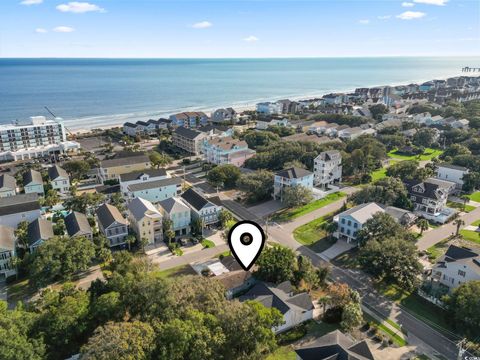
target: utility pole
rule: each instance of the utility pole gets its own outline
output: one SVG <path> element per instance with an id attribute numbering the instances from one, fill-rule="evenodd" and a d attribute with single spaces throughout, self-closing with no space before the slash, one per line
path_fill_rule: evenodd
<path id="1" fill-rule="evenodd" d="M 459 349 L 458 353 L 457 360 L 463 360 L 463 356 L 466 351 L 466 349 L 463 349 L 463 345 L 466 343 L 466 339 L 462 339 L 457 345 L 458 349 Z"/>

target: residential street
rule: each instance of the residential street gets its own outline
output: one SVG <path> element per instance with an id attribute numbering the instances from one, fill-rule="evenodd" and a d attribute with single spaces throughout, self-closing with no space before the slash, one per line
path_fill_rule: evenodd
<path id="1" fill-rule="evenodd" d="M 455 234 L 456 230 L 456 226 L 451 222 L 447 224 L 427 232 L 422 236 L 417 243 L 418 250 L 425 250 L 448 237 L 450 235 Z M 480 219 L 480 207 L 477 207 L 476 209 L 460 217 L 465 223 L 461 228 L 463 228 L 467 226 L 476 220 Z"/>

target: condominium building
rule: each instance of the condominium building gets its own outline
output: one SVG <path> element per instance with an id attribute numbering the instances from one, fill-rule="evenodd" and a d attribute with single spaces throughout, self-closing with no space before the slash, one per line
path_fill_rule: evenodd
<path id="1" fill-rule="evenodd" d="M 173 125 L 182 127 L 193 128 L 206 125 L 208 121 L 208 117 L 205 113 L 201 112 L 183 112 L 176 114 L 172 115 L 169 117 Z"/>
<path id="2" fill-rule="evenodd" d="M 174 145 L 183 150 L 191 154 L 196 155 L 200 155 L 202 148 L 203 140 L 207 138 L 208 135 L 206 133 L 195 130 L 190 129 L 183 127 L 179 127 L 172 133 L 172 141 Z"/>

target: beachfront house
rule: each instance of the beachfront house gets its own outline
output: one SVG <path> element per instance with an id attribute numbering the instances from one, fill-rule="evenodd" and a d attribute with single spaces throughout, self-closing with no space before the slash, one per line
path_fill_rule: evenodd
<path id="1" fill-rule="evenodd" d="M 48 174 L 50 183 L 53 189 L 64 195 L 69 193 L 70 189 L 70 180 L 68 175 L 66 171 L 62 168 L 57 165 L 48 168 Z"/>
<path id="2" fill-rule="evenodd" d="M 265 118 L 261 119 L 258 119 L 256 125 L 256 129 L 259 130 L 267 130 L 269 127 L 274 126 L 290 127 L 291 125 L 288 119 L 286 118 L 281 119 L 269 118 Z"/>
<path id="3" fill-rule="evenodd" d="M 301 168 L 295 167 L 290 167 L 292 168 L 285 169 L 278 172 L 274 176 L 274 191 L 273 195 L 274 199 L 278 199 L 283 201 L 283 195 L 286 188 L 297 186 L 302 186 L 308 189 L 313 190 L 313 184 L 314 174 L 307 170 Z"/>
<path id="4" fill-rule="evenodd" d="M 43 181 L 41 173 L 35 170 L 31 169 L 29 170 L 23 174 L 23 185 L 24 191 L 26 194 L 33 193 L 37 194 L 40 196 L 44 196 L 44 190 Z"/>
<path id="5" fill-rule="evenodd" d="M 16 274 L 16 268 L 12 262 L 12 260 L 16 254 L 15 247 L 16 249 L 16 239 L 13 228 L 1 225 L 0 226 L 0 280 L 4 280 L 9 277 Z"/>
<path id="6" fill-rule="evenodd" d="M 128 224 L 126 220 L 115 206 L 108 204 L 102 204 L 96 211 L 97 222 L 100 232 L 106 237 L 109 242 L 109 247 L 125 247 L 126 239 L 128 235 Z"/>
<path id="7" fill-rule="evenodd" d="M 340 152 L 336 150 L 321 152 L 314 160 L 314 184 L 323 188 L 327 188 L 329 184 L 330 185 L 341 182 L 342 174 L 342 158 Z"/>
<path id="8" fill-rule="evenodd" d="M 128 203 L 128 217 L 130 222 L 130 226 L 135 233 L 138 240 L 147 239 L 149 245 L 152 245 L 162 240 L 163 236 L 162 219 L 163 217 L 159 210 L 149 201 L 145 199 L 137 197 Z"/>
<path id="9" fill-rule="evenodd" d="M 16 195 L 16 181 L 14 177 L 10 175 L 6 174 L 2 174 L 1 176 L 0 174 L 0 198 L 10 197 Z"/>
<path id="10" fill-rule="evenodd" d="M 159 203 L 159 209 L 162 214 L 164 218 L 168 219 L 172 221 L 172 227 L 176 238 L 189 235 L 190 233 L 191 213 L 191 209 L 181 198 L 173 197 L 168 199 L 164 200 Z"/>
<path id="11" fill-rule="evenodd" d="M 237 113 L 233 108 L 229 107 L 227 108 L 223 108 L 215 110 L 211 115 L 211 122 L 214 123 L 224 123 L 226 122 L 231 123 L 235 123 L 237 119 Z"/>
<path id="12" fill-rule="evenodd" d="M 205 113 L 201 112 L 181 112 L 183 113 L 174 114 L 169 117 L 172 122 L 173 126 L 190 128 L 194 128 L 207 125 L 208 121 L 208 117 Z"/>
<path id="13" fill-rule="evenodd" d="M 203 143 L 203 153 L 207 162 L 218 165 L 228 164 L 232 164 L 239 167 L 243 166 L 246 160 L 254 156 L 255 155 L 255 151 L 248 148 L 248 144 L 242 140 L 238 140 L 227 136 L 225 137 L 218 137 L 205 139 Z"/>
<path id="14" fill-rule="evenodd" d="M 281 114 L 283 109 L 283 105 L 282 103 L 272 102 L 264 102 L 256 104 L 256 111 L 260 114 L 268 115 L 272 115 Z"/>
<path id="15" fill-rule="evenodd" d="M 2 198 L 0 202 L 0 225 L 11 227 L 16 229 L 19 223 L 23 221 L 31 222 L 40 217 L 41 215 L 41 208 L 38 199 L 38 195 L 34 193 L 29 194 L 20 194 L 10 197 Z"/>

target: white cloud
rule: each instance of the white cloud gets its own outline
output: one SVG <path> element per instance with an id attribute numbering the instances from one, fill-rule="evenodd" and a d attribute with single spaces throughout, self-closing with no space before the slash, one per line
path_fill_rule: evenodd
<path id="1" fill-rule="evenodd" d="M 380 20 L 386 20 L 391 18 L 393 16 L 389 15 L 386 15 L 382 16 L 378 16 L 377 18 Z"/>
<path id="2" fill-rule="evenodd" d="M 396 16 L 396 17 L 402 20 L 410 20 L 423 18 L 426 14 L 422 12 L 408 11 L 407 11 L 400 14 Z"/>
<path id="3" fill-rule="evenodd" d="M 362 19 L 357 22 L 361 23 L 359 24 L 366 25 L 370 23 L 370 20 L 366 19 Z"/>
<path id="4" fill-rule="evenodd" d="M 258 40 L 260 39 L 255 36 L 251 35 L 243 39 L 243 41 L 250 42 L 255 42 L 260 41 Z"/>
<path id="5" fill-rule="evenodd" d="M 31 5 L 35 5 L 43 3 L 43 0 L 24 0 L 19 3 L 22 5 L 27 5 L 27 6 Z"/>
<path id="6" fill-rule="evenodd" d="M 414 3 L 408 2 L 404 2 L 400 5 L 403 7 L 414 7 L 415 5 Z"/>
<path id="7" fill-rule="evenodd" d="M 42 28 L 39 28 L 35 29 L 35 32 L 38 33 L 47 33 L 48 31 L 46 29 Z"/>
<path id="8" fill-rule="evenodd" d="M 63 33 L 70 33 L 75 31 L 75 29 L 71 27 L 65 26 L 58 26 L 53 29 L 54 32 Z"/>
<path id="9" fill-rule="evenodd" d="M 102 8 L 97 5 L 88 3 L 89 2 L 70 2 L 66 4 L 61 4 L 56 7 L 56 9 L 62 12 L 80 13 L 95 12 L 105 12 L 105 9 Z"/>
<path id="10" fill-rule="evenodd" d="M 202 22 L 198 22 L 190 26 L 193 28 L 198 29 L 204 29 L 212 27 L 214 25 L 211 22 L 207 21 L 200 21 Z"/>
<path id="11" fill-rule="evenodd" d="M 442 6 L 446 5 L 446 3 L 450 0 L 412 0 L 416 3 L 431 5 Z"/>

